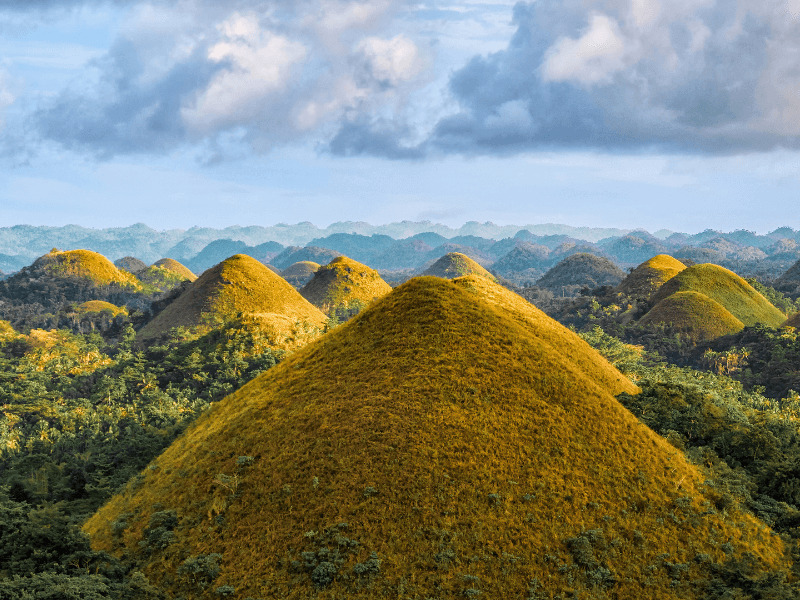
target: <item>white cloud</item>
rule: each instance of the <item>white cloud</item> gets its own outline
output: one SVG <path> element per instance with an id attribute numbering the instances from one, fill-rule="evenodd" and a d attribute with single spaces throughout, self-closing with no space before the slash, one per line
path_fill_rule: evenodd
<path id="1" fill-rule="evenodd" d="M 542 64 L 542 75 L 545 81 L 575 81 L 587 85 L 608 82 L 614 74 L 625 67 L 626 43 L 615 20 L 603 14 L 593 14 L 590 19 L 588 27 L 579 38 L 560 37 L 549 49 Z"/>
<path id="2" fill-rule="evenodd" d="M 307 50 L 302 44 L 261 28 L 256 16 L 235 14 L 219 26 L 221 39 L 209 47 L 207 54 L 209 61 L 223 66 L 197 98 L 182 108 L 181 114 L 188 127 L 196 133 L 205 134 L 221 128 L 247 124 L 269 112 L 272 96 L 286 91 L 294 74 L 295 68 L 306 58 Z"/>
<path id="3" fill-rule="evenodd" d="M 4 71 L 0 68 L 0 130 L 4 124 L 4 112 L 15 102 L 15 97 L 10 88 L 10 86 L 7 80 L 7 76 Z"/>
<path id="4" fill-rule="evenodd" d="M 368 70 L 370 77 L 383 86 L 396 86 L 417 76 L 422 69 L 423 65 L 418 49 L 414 42 L 402 35 L 398 35 L 390 39 L 384 39 L 376 37 L 368 37 L 359 42 L 356 48 L 357 53 L 361 56 L 364 67 Z"/>

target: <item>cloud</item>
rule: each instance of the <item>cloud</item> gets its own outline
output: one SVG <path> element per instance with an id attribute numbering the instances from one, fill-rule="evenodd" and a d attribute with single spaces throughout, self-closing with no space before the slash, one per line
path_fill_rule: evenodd
<path id="1" fill-rule="evenodd" d="M 223 4 L 194 0 L 177 3 L 138 4 L 108 54 L 91 64 L 92 78 L 83 75 L 74 85 L 43 101 L 33 120 L 42 138 L 104 158 L 127 153 L 166 153 L 183 146 L 205 146 L 211 161 L 219 160 L 235 144 L 263 152 L 274 146 L 326 139 L 339 123 L 363 112 L 372 114 L 395 101 L 400 87 L 411 86 L 428 64 L 415 41 L 403 34 L 386 35 L 386 25 L 403 2 L 344 0 L 319 0 L 263 2 L 241 0 Z"/>
<path id="2" fill-rule="evenodd" d="M 10 84 L 8 82 L 8 77 L 4 70 L 0 68 L 0 130 L 2 130 L 4 123 L 4 114 L 7 108 L 8 108 L 15 102 L 15 97 L 10 88 Z"/>
<path id="3" fill-rule="evenodd" d="M 800 7 L 796 0 L 770 0 L 758 3 L 742 0 L 727 2 L 676 0 L 663 4 L 661 0 L 541 0 L 517 4 L 514 11 L 515 34 L 505 50 L 472 59 L 452 76 L 449 89 L 459 108 L 438 122 L 426 145 L 444 152 L 470 153 L 507 153 L 546 148 L 592 148 L 614 150 L 658 150 L 707 153 L 737 153 L 800 146 Z"/>

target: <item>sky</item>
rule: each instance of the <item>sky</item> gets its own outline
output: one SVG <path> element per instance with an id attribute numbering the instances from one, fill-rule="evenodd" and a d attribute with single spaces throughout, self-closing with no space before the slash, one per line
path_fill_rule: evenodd
<path id="1" fill-rule="evenodd" d="M 800 230 L 800 0 L 461 0 L 226 0 L 0 0 L 0 227 L 18 224 L 114 227 L 143 222 L 157 229 L 310 222 L 320 226 L 353 219 L 379 224 L 403 220 L 429 220 L 456 226 L 472 221 L 518 224 L 559 223 L 580 226 L 686 231 L 746 229 L 763 233 L 785 225 Z"/>

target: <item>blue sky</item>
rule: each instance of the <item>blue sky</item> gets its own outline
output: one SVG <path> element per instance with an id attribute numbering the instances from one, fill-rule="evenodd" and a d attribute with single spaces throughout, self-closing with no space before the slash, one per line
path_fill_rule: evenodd
<path id="1" fill-rule="evenodd" d="M 468 1 L 232 0 L 222 3 L 209 0 L 0 0 L 0 226 L 19 224 L 122 226 L 141 221 L 158 228 L 313 222 L 321 227 L 338 220 L 388 221 L 429 219 L 456 226 L 473 219 L 504 224 L 546 223 L 691 231 L 742 228 L 763 232 L 785 225 L 796 227 L 800 187 L 800 0 L 602 0 Z"/>

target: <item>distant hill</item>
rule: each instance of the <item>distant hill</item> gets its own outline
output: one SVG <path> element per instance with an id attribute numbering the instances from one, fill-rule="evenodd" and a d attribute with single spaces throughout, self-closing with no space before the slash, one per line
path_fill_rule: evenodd
<path id="1" fill-rule="evenodd" d="M 653 302 L 657 303 L 676 292 L 691 291 L 702 293 L 722 306 L 746 326 L 762 323 L 772 327 L 778 327 L 786 320 L 786 316 L 743 279 L 731 271 L 720 266 L 712 264 L 698 264 L 686 268 L 662 285 L 653 298 Z"/>
<path id="2" fill-rule="evenodd" d="M 186 267 L 176 260 L 168 258 L 163 258 L 152 265 L 135 273 L 136 277 L 143 283 L 154 288 L 158 291 L 163 292 L 170 291 L 185 281 L 193 282 L 197 279 L 196 275 Z"/>
<path id="3" fill-rule="evenodd" d="M 95 548 L 117 553 L 172 597 L 210 599 L 230 592 L 241 598 L 546 598 L 695 599 L 706 598 L 704 586 L 716 564 L 750 553 L 748 576 L 759 577 L 763 567 L 783 567 L 783 542 L 764 525 L 730 507 L 719 513 L 698 469 L 619 404 L 613 394 L 637 389 L 577 336 L 503 288 L 477 276 L 454 282 L 423 276 L 403 284 L 348 323 L 326 334 L 210 409 L 130 484 L 89 519 L 84 527 Z"/>
<path id="4" fill-rule="evenodd" d="M 577 253 L 569 256 L 550 269 L 536 282 L 536 286 L 549 290 L 557 295 L 575 295 L 580 289 L 587 287 L 591 289 L 603 286 L 616 286 L 624 279 L 625 273 L 609 259 L 586 253 Z"/>
<path id="5" fill-rule="evenodd" d="M 176 327 L 207 329 L 233 319 L 242 314 L 260 316 L 266 325 L 275 329 L 276 345 L 292 345 L 295 340 L 306 337 L 325 326 L 326 318 L 321 312 L 310 304 L 285 280 L 258 261 L 246 255 L 235 255 L 206 271 L 180 295 L 139 332 L 139 338 L 146 339 L 161 336 Z"/>
<path id="6" fill-rule="evenodd" d="M 468 256 L 459 252 L 450 252 L 439 259 L 424 271 L 422 275 L 451 279 L 471 274 L 476 274 L 493 280 L 494 276 L 474 260 Z"/>
<path id="7" fill-rule="evenodd" d="M 668 248 L 663 242 L 647 232 L 641 231 L 636 231 L 621 237 L 613 238 L 602 241 L 598 245 L 616 264 L 621 265 L 639 264 L 651 257 L 667 252 Z"/>
<path id="8" fill-rule="evenodd" d="M 541 277 L 549 264 L 549 249 L 545 246 L 519 240 L 511 250 L 492 265 L 492 272 L 505 278 L 524 280 L 532 283 Z"/>
<path id="9" fill-rule="evenodd" d="M 775 289 L 788 294 L 794 297 L 800 295 L 800 258 L 784 273 L 774 281 L 773 286 Z"/>
<path id="10" fill-rule="evenodd" d="M 134 274 L 147 268 L 147 264 L 139 259 L 132 256 L 126 256 L 115 261 L 114 264 L 117 268 Z"/>
<path id="11" fill-rule="evenodd" d="M 332 314 L 338 310 L 350 310 L 357 312 L 379 298 L 390 292 L 392 288 L 387 284 L 375 270 L 347 257 L 342 256 L 336 258 L 326 265 L 321 267 L 314 273 L 313 277 L 300 291 L 301 295 L 314 305 L 327 314 Z"/>
<path id="12" fill-rule="evenodd" d="M 289 247 L 285 249 L 279 254 L 272 258 L 269 262 L 277 268 L 282 270 L 297 262 L 314 262 L 320 264 L 326 264 L 335 258 L 342 255 L 341 253 L 331 249 L 309 246 L 304 248 L 296 247 Z"/>
<path id="13" fill-rule="evenodd" d="M 708 341 L 726 335 L 735 333 L 744 328 L 744 323 L 734 316 L 721 304 L 702 293 L 695 291 L 682 291 L 671 294 L 658 302 L 637 322 L 643 325 L 661 324 L 670 326 L 674 331 L 686 334 L 695 342 Z"/>
<path id="14" fill-rule="evenodd" d="M 294 287 L 299 290 L 311 280 L 321 265 L 315 262 L 309 261 L 301 261 L 291 265 L 282 271 L 280 271 L 280 275 L 290 283 Z"/>
<path id="15" fill-rule="evenodd" d="M 625 278 L 618 286 L 618 290 L 627 295 L 639 298 L 649 299 L 664 283 L 686 268 L 682 262 L 666 254 L 659 254 L 642 263 L 629 274 Z"/>

